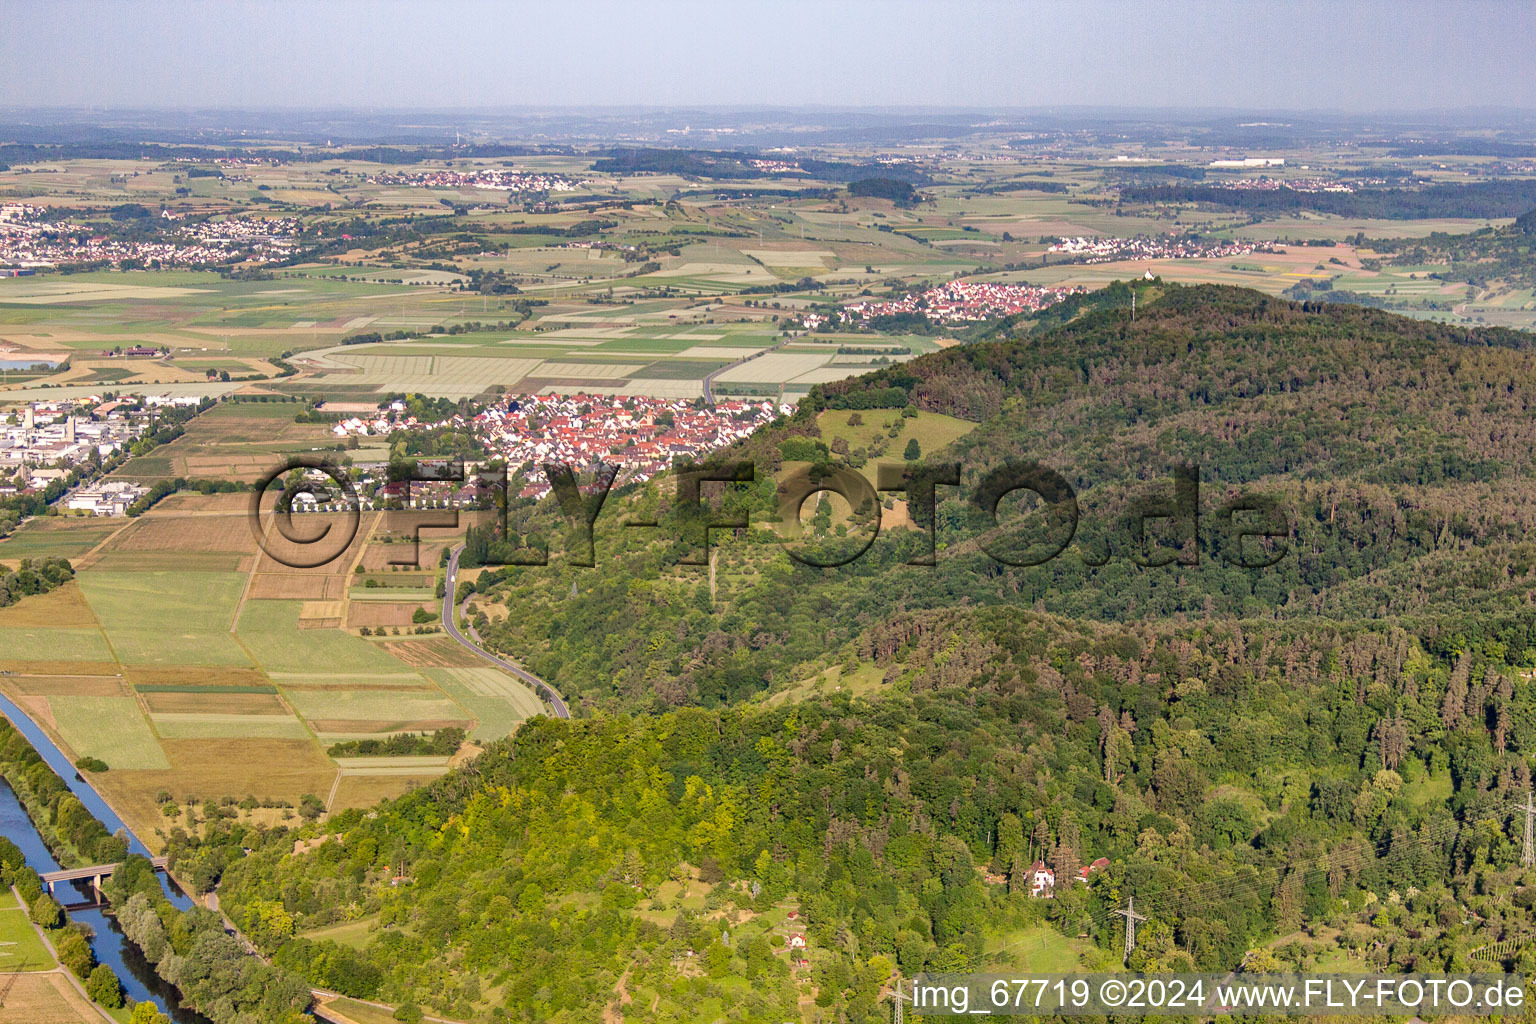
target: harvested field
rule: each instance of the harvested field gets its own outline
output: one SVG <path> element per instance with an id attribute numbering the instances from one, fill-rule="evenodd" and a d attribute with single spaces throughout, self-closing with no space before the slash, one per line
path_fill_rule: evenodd
<path id="1" fill-rule="evenodd" d="M 46 593 L 27 597 L 16 603 L 0 609 L 0 627 L 43 627 L 96 625 L 96 620 L 77 583 L 71 582 Z"/>
<path id="2" fill-rule="evenodd" d="M 256 540 L 247 518 L 240 514 L 201 515 L 152 513 L 142 517 L 114 537 L 103 550 L 110 552 L 149 551 L 192 551 L 253 553 L 256 549 Z"/>
<path id="3" fill-rule="evenodd" d="M 326 601 L 339 600 L 345 596 L 349 582 L 348 577 L 342 575 L 317 572 L 261 573 L 255 575 L 247 595 L 249 599 L 274 599 L 316 601 Z"/>
<path id="4" fill-rule="evenodd" d="M 370 807 L 385 799 L 394 799 L 432 780 L 428 777 L 384 776 L 342 776 L 332 806 L 332 811 L 354 807 Z"/>
<path id="5" fill-rule="evenodd" d="M 153 845 L 156 828 L 163 828 L 165 821 L 154 798 L 162 788 L 171 791 L 179 799 L 191 794 L 204 798 L 252 795 L 297 803 L 304 794 L 311 793 L 324 797 L 336 778 L 336 770 L 314 739 L 230 738 L 196 739 L 165 738 L 160 744 L 170 764 L 169 770 L 122 772 L 108 771 L 91 780 L 115 808 Z M 252 772 L 251 765 L 261 765 L 260 772 Z"/>
<path id="6" fill-rule="evenodd" d="M 307 565 L 320 558 L 327 559 L 310 572 L 348 573 L 379 513 L 361 515 L 354 534 L 352 518 L 346 514 L 321 514 L 295 516 L 286 536 L 282 533 L 271 515 L 263 514 L 264 540 L 258 571 L 264 573 L 291 573 L 294 565 Z"/>
<path id="7" fill-rule="evenodd" d="M 423 607 L 423 603 L 387 603 L 375 601 L 353 602 L 348 606 L 347 627 L 408 626 L 413 625 L 413 614 Z"/>
<path id="8" fill-rule="evenodd" d="M 339 629 L 342 625 L 345 606 L 344 602 L 339 601 L 307 601 L 302 603 L 297 625 L 299 629 Z"/>
<path id="9" fill-rule="evenodd" d="M 201 692 L 208 688 L 228 689 L 232 688 L 255 689 L 265 692 L 275 692 L 265 675 L 255 669 L 232 667 L 167 667 L 127 667 L 123 670 L 126 682 L 142 692 L 163 688 Z"/>
<path id="10" fill-rule="evenodd" d="M 154 515 L 161 515 L 168 512 L 215 512 L 242 513 L 247 509 L 250 498 L 249 493 L 225 493 L 204 495 L 193 491 L 182 491 L 168 496 L 155 506 Z"/>
<path id="11" fill-rule="evenodd" d="M 229 573 L 240 571 L 243 557 L 238 552 L 104 551 L 83 558 L 75 564 L 77 569 L 116 572 L 142 572 L 161 571 Z"/>
<path id="12" fill-rule="evenodd" d="M 440 541 L 423 539 L 414 549 L 411 543 L 370 543 L 365 550 L 361 564 L 366 572 L 389 572 L 392 564 L 408 565 L 425 569 L 434 569 L 439 565 L 442 551 L 459 541 Z"/>
<path id="13" fill-rule="evenodd" d="M 128 696 L 122 680 L 112 675 L 13 675 L 7 679 L 16 692 L 23 695 L 60 696 Z"/>
<path id="14" fill-rule="evenodd" d="M 381 644 L 383 649 L 402 662 L 413 667 L 482 667 L 487 663 L 447 636 L 424 640 L 391 641 Z"/>
<path id="15" fill-rule="evenodd" d="M 4 1005 L 0 1007 L 0 1024 L 102 1024 L 102 1018 L 94 1006 L 77 992 L 61 972 L 41 974 L 21 974 L 7 979 L 8 989 Z"/>

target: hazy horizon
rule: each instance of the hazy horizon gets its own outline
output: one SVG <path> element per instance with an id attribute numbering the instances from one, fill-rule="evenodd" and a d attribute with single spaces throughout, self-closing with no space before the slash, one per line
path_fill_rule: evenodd
<path id="1" fill-rule="evenodd" d="M 1181 0 L 1160 5 L 1097 0 L 1075 4 L 852 2 L 830 7 L 806 2 L 711 4 L 682 0 L 637 4 L 600 0 L 562 5 L 490 4 L 468 0 L 431 6 L 344 2 L 313 8 L 272 0 L 220 4 L 67 2 L 36 7 L 0 0 L 0 93 L 5 109 L 283 110 L 800 109 L 919 111 L 1092 109 L 1365 114 L 1536 109 L 1536 65 L 1527 43 L 1536 33 L 1536 8 L 1488 3 L 1299 3 L 1276 7 Z"/>

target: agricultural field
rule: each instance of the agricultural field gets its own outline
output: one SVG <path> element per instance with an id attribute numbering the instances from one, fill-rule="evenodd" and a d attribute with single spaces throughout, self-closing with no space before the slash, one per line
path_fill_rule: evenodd
<path id="1" fill-rule="evenodd" d="M 195 418 L 182 436 L 156 450 L 151 457 L 132 460 L 115 476 L 122 479 L 153 480 L 168 476 L 254 482 L 270 472 L 288 456 L 332 450 L 336 444 L 326 424 L 294 423 L 294 417 L 304 406 L 293 402 L 262 402 L 238 401 L 222 403 Z"/>
<path id="2" fill-rule="evenodd" d="M 101 1024 L 102 1012 L 76 990 L 39 934 L 13 890 L 0 891 L 0 974 L 3 996 L 0 1000 L 0 1024 Z"/>
<path id="3" fill-rule="evenodd" d="M 452 233 L 358 241 L 245 279 L 200 269 L 107 270 L 0 280 L 0 344 L 66 363 L 52 373 L 0 380 L 5 399 L 81 396 L 141 385 L 169 394 L 248 393 L 343 400 L 407 390 L 457 400 L 499 391 L 574 391 L 696 398 L 708 373 L 778 342 L 798 313 L 870 294 L 899 294 L 959 275 L 1002 282 L 1093 287 L 1150 272 L 1173 280 L 1241 283 L 1277 294 L 1310 276 L 1424 315 L 1512 325 L 1536 323 L 1536 300 L 1497 288 L 1473 290 L 1452 275 L 1421 288 L 1372 243 L 1469 232 L 1508 223 L 1509 217 L 1392 219 L 1301 213 L 1256 217 L 1194 204 L 1120 202 L 1119 188 L 1136 182 L 1121 160 L 1145 160 L 1133 147 L 1091 143 L 1041 160 L 988 141 L 971 155 L 938 157 L 919 146 L 908 157 L 927 181 L 913 205 L 853 196 L 806 177 L 743 179 L 721 191 L 669 174 L 618 176 L 595 172 L 583 154 L 530 156 L 513 161 L 455 162 L 455 173 L 508 170 L 567 176 L 574 185 L 557 209 L 513 202 L 506 193 L 477 187 L 386 184 L 373 180 L 390 168 L 355 160 L 266 166 L 239 179 L 181 179 L 168 167 L 106 160 L 56 161 L 43 177 L 16 169 L 0 172 L 0 203 L 48 201 L 47 189 L 64 189 L 72 206 L 105 209 L 129 201 L 201 218 L 290 217 L 323 231 L 340 223 L 337 200 L 365 219 L 454 212 Z M 232 421 L 223 436 L 184 439 L 163 455 L 176 475 L 247 477 L 261 456 L 324 441 L 324 430 L 251 431 Z M 1187 235 L 1277 245 L 1261 259 L 1192 258 L 1080 263 L 1047 251 L 1060 238 Z M 768 387 L 790 398 L 868 366 L 791 350 L 756 359 L 723 375 L 721 385 Z M 1316 173 L 1346 177 L 1362 172 L 1358 152 L 1314 144 L 1291 155 Z M 1157 159 L 1203 167 L 1205 155 L 1173 145 Z M 1441 165 L 1425 160 L 1411 167 L 1425 181 L 1456 181 Z M 153 358 L 127 359 L 110 354 L 136 344 L 166 351 Z M 1432 264 L 1416 275 L 1420 284 L 1446 268 Z M 1232 172 L 1219 180 L 1240 184 L 1255 174 Z M 377 334 L 374 344 L 340 345 Z"/>
<path id="4" fill-rule="evenodd" d="M 56 962 L 43 943 L 16 894 L 12 889 L 0 890 L 0 972 L 6 974 L 52 970 Z M 0 1020 L 6 1019 L 0 1013 Z"/>
<path id="5" fill-rule="evenodd" d="M 335 808 L 370 803 L 427 781 L 446 769 L 445 759 L 388 758 L 342 764 L 325 754 L 329 743 L 455 726 L 482 740 L 502 736 L 545 707 L 522 683 L 489 666 L 433 668 L 475 657 L 439 635 L 441 649 L 420 658 L 400 655 L 433 639 L 410 640 L 410 611 L 433 605 L 432 572 L 381 574 L 392 582 L 425 581 L 426 586 L 359 588 L 354 602 L 352 567 L 408 547 L 371 542 L 378 515 L 366 518 L 359 536 L 328 566 L 298 572 L 260 555 L 239 496 L 180 493 L 143 516 L 102 531 L 96 521 L 38 520 L 0 543 L 0 563 L 43 552 L 77 554 L 77 581 L 0 610 L 0 690 L 24 706 L 72 757 L 97 757 L 109 766 L 92 781 L 146 837 L 166 828 L 157 795 L 255 797 L 293 804 L 311 792 Z M 357 614 L 408 608 L 396 630 L 390 641 L 361 636 Z M 423 537 L 433 567 L 445 537 Z"/>

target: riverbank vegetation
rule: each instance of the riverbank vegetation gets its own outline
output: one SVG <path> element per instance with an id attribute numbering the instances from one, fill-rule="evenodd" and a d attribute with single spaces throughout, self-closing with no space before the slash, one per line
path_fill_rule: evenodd
<path id="1" fill-rule="evenodd" d="M 43 840 L 60 864 L 70 867 L 117 863 L 118 867 L 102 888 L 127 937 L 142 951 L 161 978 L 178 988 L 187 1003 L 218 1024 L 302 1024 L 313 1019 L 305 1012 L 312 1001 L 308 986 L 281 968 L 269 965 L 245 951 L 225 930 L 220 916 L 202 907 L 183 912 L 170 903 L 148 859 L 129 855 L 126 833 L 110 834 L 74 795 L 19 731 L 0 719 L 0 773 L 13 788 Z M 72 925 L 13 843 L 0 838 L 0 882 L 15 883 L 39 924 L 56 930 L 55 944 L 61 961 L 80 977 L 92 997 L 105 1006 L 122 1005 L 121 985 L 106 967 L 96 964 L 84 935 Z"/>

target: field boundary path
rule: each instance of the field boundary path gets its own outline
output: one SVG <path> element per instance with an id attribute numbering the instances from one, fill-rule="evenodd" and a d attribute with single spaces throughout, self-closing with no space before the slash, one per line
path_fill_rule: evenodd
<path id="1" fill-rule="evenodd" d="M 447 565 L 441 611 L 441 620 L 448 635 L 466 648 L 534 687 L 550 705 L 556 717 L 566 719 L 571 717 L 568 707 L 559 694 L 545 681 L 529 672 L 516 662 L 490 652 L 463 635 L 458 629 L 456 621 L 456 579 L 460 559 L 465 547 L 461 544 L 452 549 Z"/>

